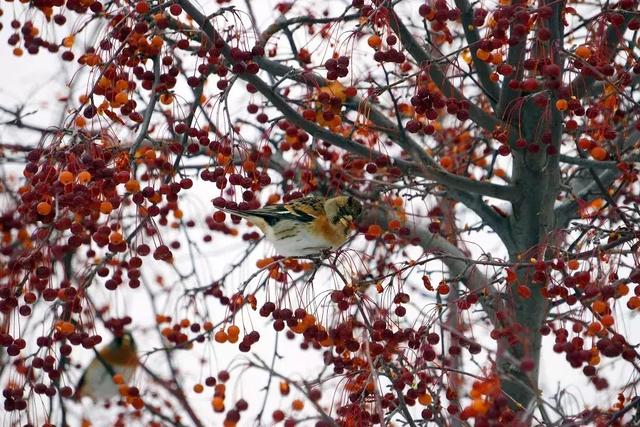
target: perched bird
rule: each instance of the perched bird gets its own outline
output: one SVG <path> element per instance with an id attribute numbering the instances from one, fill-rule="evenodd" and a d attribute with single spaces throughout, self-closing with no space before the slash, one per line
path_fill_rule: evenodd
<path id="1" fill-rule="evenodd" d="M 125 384 L 129 382 L 134 376 L 137 366 L 137 351 L 135 341 L 130 333 L 126 332 L 120 336 L 116 336 L 107 346 L 96 352 L 96 356 L 91 362 L 80 379 L 76 388 L 76 396 L 79 400 L 86 395 L 94 400 L 105 399 L 109 399 L 116 396 L 120 396 L 118 385 L 114 383 L 113 377 L 117 374 L 122 375 Z"/>
<path id="2" fill-rule="evenodd" d="M 322 197 L 309 196 L 304 198 L 294 200 L 288 203 L 268 206 L 261 209 L 251 210 L 245 210 L 223 209 L 226 211 L 244 218 L 259 227 L 265 235 L 266 239 L 272 243 L 277 253 L 283 256 L 303 256 L 317 254 L 329 249 L 335 249 L 342 245 L 348 238 L 354 221 L 362 212 L 362 204 L 351 196 L 339 196 L 327 199 Z"/>

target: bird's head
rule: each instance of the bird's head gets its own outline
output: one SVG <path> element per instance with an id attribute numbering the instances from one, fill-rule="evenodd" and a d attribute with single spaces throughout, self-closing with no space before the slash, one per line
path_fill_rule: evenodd
<path id="1" fill-rule="evenodd" d="M 344 223 L 346 225 L 350 225 L 357 219 L 358 219 L 362 212 L 362 205 L 356 198 L 349 196 L 339 196 L 329 199 L 325 203 L 325 211 L 328 217 L 333 224 L 340 222 Z"/>
<path id="2" fill-rule="evenodd" d="M 136 344 L 131 333 L 129 332 L 123 332 L 120 334 L 115 336 L 114 340 L 109 344 L 112 350 L 121 350 L 123 349 L 135 351 L 136 349 Z"/>

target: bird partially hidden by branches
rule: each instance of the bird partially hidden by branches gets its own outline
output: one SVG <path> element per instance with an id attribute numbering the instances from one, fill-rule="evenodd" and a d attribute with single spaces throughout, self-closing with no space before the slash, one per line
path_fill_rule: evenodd
<path id="1" fill-rule="evenodd" d="M 80 379 L 76 388 L 76 397 L 79 401 L 84 396 L 90 397 L 94 400 L 105 399 L 120 396 L 119 385 L 128 383 L 133 378 L 138 364 L 136 344 L 130 332 L 124 332 L 120 336 L 116 336 L 107 346 L 96 352 L 96 356 L 86 369 Z"/>
<path id="2" fill-rule="evenodd" d="M 227 212 L 241 217 L 252 223 L 262 230 L 267 240 L 272 243 L 277 253 L 286 257 L 315 255 L 328 250 L 335 250 L 346 242 L 354 226 L 354 221 L 362 214 L 362 204 L 352 196 L 339 196 L 328 198 L 309 196 L 283 204 L 272 205 L 259 209 L 251 210 L 221 209 Z"/>

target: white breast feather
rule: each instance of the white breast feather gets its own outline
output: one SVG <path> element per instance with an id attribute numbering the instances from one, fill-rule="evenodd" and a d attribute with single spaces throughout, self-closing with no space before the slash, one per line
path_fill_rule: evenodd
<path id="1" fill-rule="evenodd" d="M 286 257 L 291 256 L 305 256 L 319 253 L 327 249 L 333 248 L 332 243 L 318 236 L 309 233 L 304 225 L 293 221 L 284 220 L 277 223 L 275 227 L 269 228 L 266 234 L 266 238 L 272 243 L 277 253 L 278 254 Z"/>

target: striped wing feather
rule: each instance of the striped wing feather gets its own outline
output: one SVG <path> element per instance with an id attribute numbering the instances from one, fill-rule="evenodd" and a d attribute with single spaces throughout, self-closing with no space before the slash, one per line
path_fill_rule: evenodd
<path id="1" fill-rule="evenodd" d="M 270 226 L 272 226 L 281 221 L 288 220 L 303 222 L 310 222 L 324 213 L 324 199 L 319 197 L 306 197 L 308 198 L 299 199 L 286 204 L 281 204 L 269 206 L 259 209 L 248 211 L 231 210 L 230 212 L 246 218 L 260 226 L 260 221 L 255 221 L 254 217 L 263 221 Z"/>

